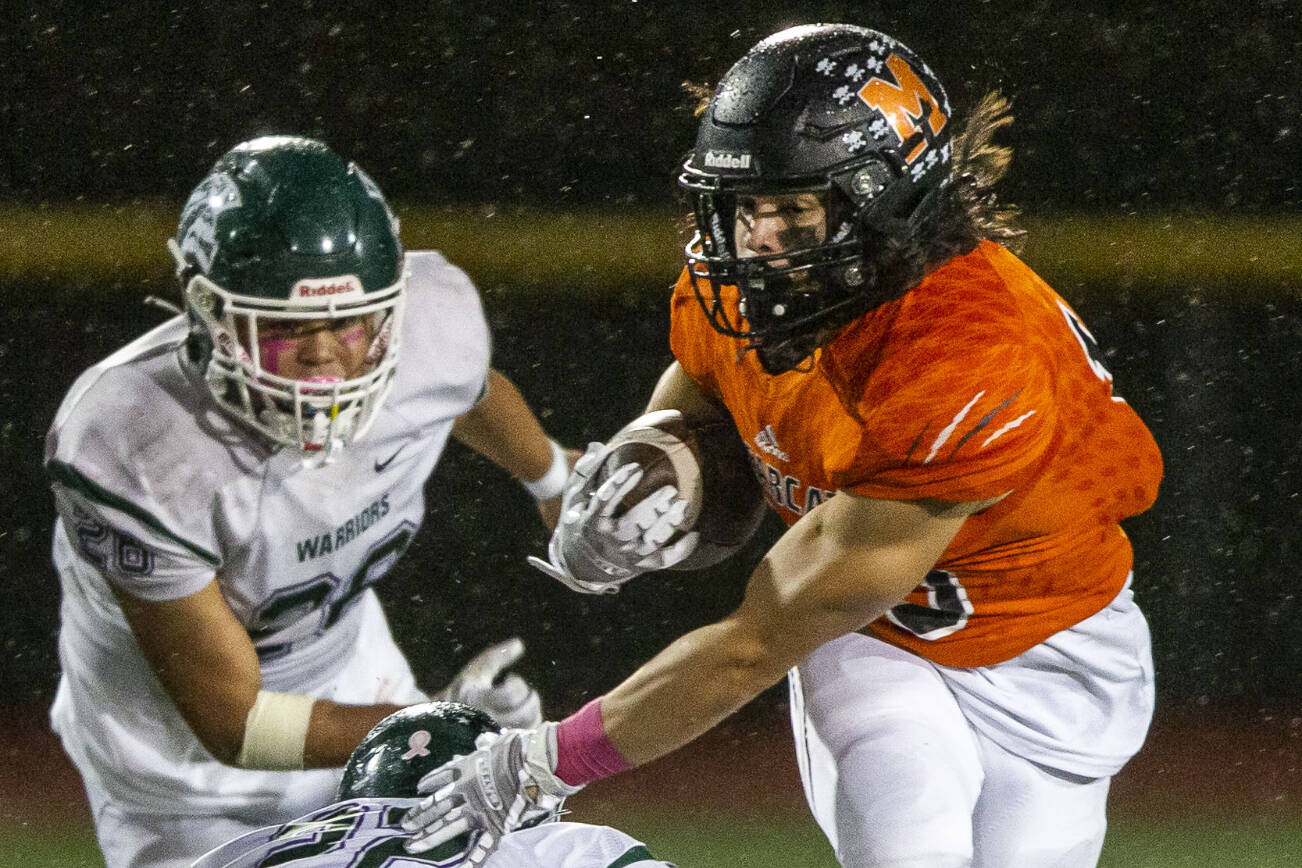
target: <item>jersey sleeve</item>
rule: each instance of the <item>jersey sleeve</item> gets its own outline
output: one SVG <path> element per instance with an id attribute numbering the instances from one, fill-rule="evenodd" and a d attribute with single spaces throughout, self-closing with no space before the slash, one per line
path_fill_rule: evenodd
<path id="1" fill-rule="evenodd" d="M 953 347 L 922 343 L 885 362 L 870 383 L 859 410 L 864 422 L 864 434 L 852 456 L 839 453 L 849 466 L 831 469 L 840 489 L 865 496 L 886 499 L 936 499 L 954 502 L 977 501 L 1005 494 L 1016 487 L 1019 476 L 1041 460 L 1052 438 L 1055 409 L 1049 365 L 1033 347 L 1017 344 L 1002 344 L 955 352 Z"/>
<path id="2" fill-rule="evenodd" d="M 408 253 L 409 273 L 400 362 L 391 407 L 400 405 L 419 418 L 453 418 L 472 408 L 486 393 L 492 347 L 491 336 L 478 290 L 465 272 L 450 263 L 438 251 L 413 251 Z"/>
<path id="3" fill-rule="evenodd" d="M 419 803 L 419 799 L 367 798 L 332 803 L 287 823 L 255 830 L 210 851 L 193 864 L 190 868 L 270 868 L 277 865 L 298 868 L 357 868 L 361 866 L 450 866 L 460 861 L 404 853 L 403 845 L 410 836 L 400 825 L 402 815 Z"/>
<path id="4" fill-rule="evenodd" d="M 52 489 L 66 543 L 81 563 L 112 585 L 138 598 L 153 601 L 177 599 L 195 593 L 212 581 L 220 558 L 172 531 L 146 509 L 116 496 L 80 473 L 71 465 L 54 462 L 47 467 L 53 479 Z"/>
<path id="5" fill-rule="evenodd" d="M 220 483 L 217 454 L 224 446 L 199 428 L 210 420 L 180 408 L 153 379 L 121 366 L 102 371 L 85 388 L 76 388 L 48 434 L 45 464 L 68 549 L 83 568 L 136 597 L 154 601 L 180 598 L 195 592 L 211 581 L 221 563 L 212 506 Z"/>
<path id="6" fill-rule="evenodd" d="M 268 826 L 251 831 L 214 848 L 203 855 L 192 864 L 190 868 L 258 868 L 266 857 L 265 850 L 268 844 L 274 840 L 281 826 Z"/>

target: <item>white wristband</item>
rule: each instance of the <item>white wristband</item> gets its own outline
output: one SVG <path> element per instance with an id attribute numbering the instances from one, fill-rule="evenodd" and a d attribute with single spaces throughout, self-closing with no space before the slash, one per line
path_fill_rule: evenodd
<path id="1" fill-rule="evenodd" d="M 536 500 L 549 500 L 562 494 L 570 472 L 568 459 L 562 447 L 553 440 L 549 440 L 553 456 L 553 461 L 549 469 L 538 479 L 531 481 L 521 481 L 524 487 Z"/>
<path id="2" fill-rule="evenodd" d="M 236 762 L 238 766 L 249 769 L 272 770 L 294 770 L 304 768 L 304 751 L 311 712 L 315 699 L 307 695 L 279 693 L 260 690 L 246 718 L 242 747 Z"/>
<path id="3" fill-rule="evenodd" d="M 524 751 L 523 755 L 526 770 L 544 793 L 561 798 L 573 795 L 583 788 L 585 784 L 574 786 L 568 784 L 555 775 L 555 768 L 557 761 L 557 722 L 545 722 L 524 737 Z"/>

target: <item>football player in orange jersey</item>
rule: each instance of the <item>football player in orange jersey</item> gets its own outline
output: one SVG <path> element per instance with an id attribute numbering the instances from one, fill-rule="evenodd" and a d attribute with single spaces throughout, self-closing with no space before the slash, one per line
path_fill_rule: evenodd
<path id="1" fill-rule="evenodd" d="M 681 637 L 621 684 L 562 722 L 515 732 L 430 776 L 427 801 L 407 819 L 422 848 L 469 829 L 510 830 L 503 794 L 547 798 L 668 753 L 715 725 L 789 672 L 792 721 L 807 800 L 842 864 L 857 866 L 1089 866 L 1102 847 L 1109 780 L 1142 745 L 1153 710 L 1153 672 L 1148 628 L 1130 590 L 1132 551 L 1119 522 L 1150 507 L 1163 467 L 1153 437 L 1113 387 L 1091 334 L 1073 310 L 1008 249 L 1020 234 L 991 191 L 1011 156 L 991 138 L 1009 119 L 1005 101 L 989 95 L 956 133 L 954 111 L 937 78 L 913 52 L 889 36 L 852 25 L 813 25 L 788 29 L 760 42 L 726 74 L 705 109 L 696 145 L 679 180 L 692 199 L 697 230 L 672 299 L 671 364 L 647 407 L 731 419 L 747 445 L 771 506 L 790 526 L 753 571 L 742 603 L 730 616 Z M 575 588 L 597 592 L 685 557 L 682 498 L 651 497 L 621 517 L 611 509 L 637 481 L 636 467 L 591 485 L 597 450 L 575 468 L 545 570 Z"/>

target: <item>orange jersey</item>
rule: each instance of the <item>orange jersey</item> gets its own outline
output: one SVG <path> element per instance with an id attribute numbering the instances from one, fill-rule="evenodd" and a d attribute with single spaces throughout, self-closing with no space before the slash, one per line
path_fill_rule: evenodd
<path id="1" fill-rule="evenodd" d="M 1002 246 L 988 241 L 937 269 L 902 297 L 859 318 L 816 354 L 813 371 L 764 374 L 754 353 L 739 353 L 740 342 L 715 333 L 699 306 L 685 270 L 672 298 L 671 347 L 687 375 L 726 404 L 748 448 L 768 501 L 788 525 L 840 490 L 878 499 L 976 501 L 1009 494 L 993 507 L 968 519 L 919 589 L 868 628 L 874 635 L 946 666 L 981 666 L 1006 660 L 1102 609 L 1122 588 L 1132 564 L 1132 549 L 1118 522 L 1151 506 L 1162 474 L 1162 458 L 1150 433 L 1131 407 L 1112 393 L 1112 378 L 1100 362 L 1094 340 L 1076 314 L 1044 281 Z"/>

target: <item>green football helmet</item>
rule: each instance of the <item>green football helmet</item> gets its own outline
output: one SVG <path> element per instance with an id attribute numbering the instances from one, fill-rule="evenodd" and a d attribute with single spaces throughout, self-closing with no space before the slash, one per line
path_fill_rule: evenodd
<path id="1" fill-rule="evenodd" d="M 475 740 L 482 734 L 501 730 L 493 718 L 482 710 L 458 702 L 435 700 L 406 707 L 387 716 L 371 729 L 351 755 L 345 767 L 338 794 L 340 799 L 371 797 L 413 798 L 418 796 L 417 783 L 423 776 L 456 756 L 472 753 L 475 749 Z"/>
<path id="2" fill-rule="evenodd" d="M 432 701 L 406 707 L 386 717 L 373 727 L 354 751 L 345 767 L 338 791 L 339 800 L 362 798 L 416 798 L 421 796 L 416 785 L 422 777 L 456 756 L 470 754 L 476 749 L 475 742 L 481 734 L 498 732 L 500 728 L 489 714 L 471 706 L 449 701 Z M 421 856 L 435 862 L 452 858 L 469 848 L 469 837 L 463 834 Z"/>
<path id="3" fill-rule="evenodd" d="M 366 434 L 392 385 L 398 358 L 406 274 L 397 221 L 379 188 L 357 165 L 347 162 L 321 142 L 301 137 L 267 136 L 244 142 L 224 154 L 191 194 L 182 211 L 175 238 L 169 240 L 190 324 L 189 350 L 219 405 L 276 443 L 329 460 L 336 451 Z M 364 357 L 359 371 L 344 377 L 290 378 L 279 373 L 267 349 L 268 334 L 294 334 L 296 329 L 319 329 L 323 321 L 329 329 L 352 327 Z"/>

